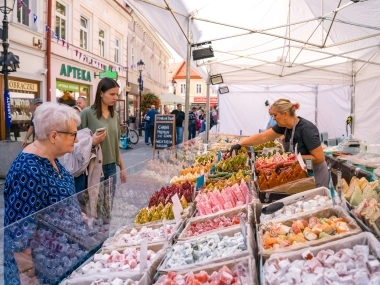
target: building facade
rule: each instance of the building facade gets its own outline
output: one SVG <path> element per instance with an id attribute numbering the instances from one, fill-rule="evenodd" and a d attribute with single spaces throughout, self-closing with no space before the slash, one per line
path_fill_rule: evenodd
<path id="1" fill-rule="evenodd" d="M 40 22 L 34 21 L 34 15 L 41 15 L 41 21 L 43 18 L 45 5 L 44 1 L 39 1 L 23 0 L 24 5 L 20 6 L 16 3 L 13 11 L 8 15 L 9 27 L 8 38 L 9 36 L 9 47 L 8 51 L 18 56 L 20 61 L 20 67 L 17 71 L 9 74 L 9 85 L 11 104 L 12 119 L 11 138 L 21 140 L 21 135 L 26 132 L 31 116 L 34 111 L 33 98 L 43 98 L 46 87 L 45 64 L 45 51 L 43 47 L 43 41 L 44 27 Z M 5 128 L 4 91 L 4 84 L 3 77 L 1 74 L 0 87 L 1 92 L 0 101 L 0 140 L 5 139 Z M 4 15 L 0 13 L 0 18 Z"/>
<path id="2" fill-rule="evenodd" d="M 121 124 L 131 116 L 137 116 L 139 93 L 137 80 L 140 74 L 137 68 L 137 63 L 140 59 L 144 61 L 145 67 L 142 73 L 144 84 L 144 92 L 164 93 L 167 89 L 166 70 L 170 53 L 152 29 L 142 19 L 138 18 L 122 0 L 52 0 L 38 1 L 24 0 L 22 5 L 17 4 L 10 17 L 10 50 L 20 56 L 20 68 L 10 78 L 12 113 L 21 108 L 21 115 L 12 116 L 13 121 L 24 128 L 27 124 L 34 109 L 31 101 L 36 97 L 73 106 L 77 97 L 85 97 L 89 107 L 94 101 L 97 85 L 100 80 L 99 73 L 105 70 L 116 72 L 118 76 L 117 80 L 121 88 L 116 108 L 120 115 Z M 4 110 L 1 110 L 0 133 L 0 140 L 5 138 Z M 48 10 L 48 1 L 51 1 L 51 11 Z M 50 41 L 50 54 L 48 50 L 48 41 Z M 48 17 L 50 11 L 51 16 L 50 21 Z"/>
<path id="3" fill-rule="evenodd" d="M 180 97 L 185 98 L 186 92 L 186 61 L 181 63 L 174 63 L 170 64 L 168 77 L 170 81 L 169 86 L 170 84 L 169 91 L 171 93 L 173 93 Z M 192 106 L 205 108 L 206 106 L 207 85 L 204 79 L 198 75 L 198 73 L 190 67 L 190 105 Z M 218 100 L 216 92 L 211 88 L 210 93 L 210 106 L 212 107 L 217 104 Z"/>

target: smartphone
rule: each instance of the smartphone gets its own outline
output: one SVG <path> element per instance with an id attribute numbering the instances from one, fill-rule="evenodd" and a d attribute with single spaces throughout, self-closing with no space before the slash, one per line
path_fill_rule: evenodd
<path id="1" fill-rule="evenodd" d="M 306 159 L 305 162 L 306 162 L 307 174 L 310 178 L 310 176 L 314 176 L 313 164 L 311 159 Z"/>
<path id="2" fill-rule="evenodd" d="M 105 132 L 106 128 L 105 130 L 105 127 L 101 128 L 96 129 L 96 135 L 100 135 Z"/>

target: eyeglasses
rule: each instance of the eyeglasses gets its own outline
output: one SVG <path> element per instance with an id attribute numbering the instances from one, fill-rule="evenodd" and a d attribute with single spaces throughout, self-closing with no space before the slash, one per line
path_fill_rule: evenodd
<path id="1" fill-rule="evenodd" d="M 69 132 L 59 131 L 55 131 L 58 133 L 71 135 L 71 138 L 72 136 L 74 140 L 75 140 L 77 136 L 77 132 Z"/>

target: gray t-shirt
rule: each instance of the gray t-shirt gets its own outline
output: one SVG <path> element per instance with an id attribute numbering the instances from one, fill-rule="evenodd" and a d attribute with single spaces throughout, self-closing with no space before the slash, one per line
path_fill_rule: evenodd
<path id="1" fill-rule="evenodd" d="M 298 117 L 300 120 L 296 126 L 294 136 L 293 143 L 294 149 L 297 143 L 298 144 L 297 151 L 303 155 L 308 155 L 311 151 L 315 149 L 321 145 L 318 128 L 312 123 L 304 118 Z M 286 127 L 279 127 L 277 124 L 271 129 L 275 132 L 279 134 L 284 134 Z M 286 133 L 285 142 L 290 142 L 292 131 L 292 129 L 287 129 Z"/>

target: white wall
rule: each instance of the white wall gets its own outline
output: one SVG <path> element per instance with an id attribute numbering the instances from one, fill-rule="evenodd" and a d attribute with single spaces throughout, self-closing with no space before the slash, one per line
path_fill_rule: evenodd
<path id="1" fill-rule="evenodd" d="M 300 108 L 296 114 L 316 124 L 315 118 L 317 86 L 288 85 L 264 86 L 246 86 L 243 85 L 230 87 L 230 93 L 219 95 L 220 125 L 220 133 L 239 135 L 241 129 L 244 136 L 256 133 L 261 129 L 266 127 L 269 118 L 268 109 L 265 105 L 266 99 L 272 104 L 276 99 L 284 98 L 300 103 Z M 318 103 L 317 124 L 320 132 L 328 132 L 330 137 L 340 137 L 342 133 L 345 133 L 345 124 L 347 116 L 350 114 L 350 87 L 344 86 L 318 86 Z"/>

